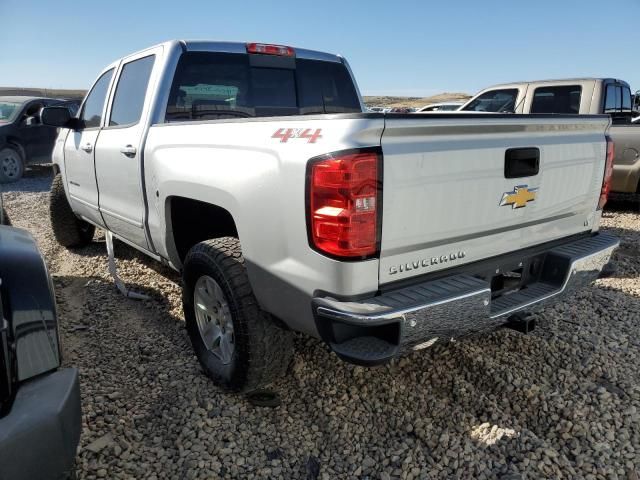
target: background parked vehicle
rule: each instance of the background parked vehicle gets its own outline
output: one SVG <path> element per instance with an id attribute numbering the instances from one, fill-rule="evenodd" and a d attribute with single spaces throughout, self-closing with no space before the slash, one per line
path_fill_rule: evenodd
<path id="1" fill-rule="evenodd" d="M 455 111 L 459 109 L 463 104 L 463 102 L 443 102 L 441 103 L 435 103 L 427 105 L 417 110 L 416 113 L 430 112 L 437 111 Z"/>
<path id="2" fill-rule="evenodd" d="M 50 225 L 62 246 L 75 247 L 88 244 L 98 226 L 144 253 L 182 272 L 185 324 L 200 363 L 212 379 L 229 390 L 248 391 L 269 383 L 285 371 L 293 353 L 291 330 L 322 338 L 341 359 L 364 365 L 379 364 L 442 339 L 504 326 L 515 313 L 558 298 L 594 279 L 619 241 L 598 231 L 601 209 L 606 201 L 612 153 L 607 140 L 608 117 L 463 115 L 442 118 L 432 115 L 364 115 L 359 91 L 346 61 L 341 56 L 278 45 L 173 41 L 132 54 L 105 68 L 92 88 L 77 118 L 71 119 L 65 108 L 45 107 L 42 122 L 66 128 L 55 143 Z"/>
<path id="3" fill-rule="evenodd" d="M 43 259 L 32 236 L 24 230 L 0 225 L 0 364 L 0 478 L 14 480 L 55 479 L 72 478 L 74 471 L 75 458 L 81 430 L 81 417 L 78 372 L 73 368 L 62 368 L 55 300 L 52 283 Z"/>
<path id="4" fill-rule="evenodd" d="M 412 113 L 416 110 L 415 109 L 410 107 L 394 107 L 389 110 L 389 111 L 384 113 Z"/>
<path id="5" fill-rule="evenodd" d="M 1 96 L 0 101 L 0 183 L 12 182 L 21 178 L 28 163 L 47 163 L 51 161 L 51 155 L 57 132 L 57 128 L 40 124 L 38 113 L 44 106 L 66 106 L 74 116 L 79 106 L 79 101 L 37 97 L 13 96 Z"/>
<path id="6" fill-rule="evenodd" d="M 611 189 L 616 192 L 629 193 L 640 193 L 640 130 L 637 122 L 633 122 L 633 101 L 629 84 L 619 79 L 607 78 L 577 78 L 572 79 L 519 82 L 492 86 L 480 92 L 461 107 L 462 111 L 512 113 L 523 114 L 606 114 L 611 116 L 612 124 L 609 133 L 615 143 L 615 157 Z"/>

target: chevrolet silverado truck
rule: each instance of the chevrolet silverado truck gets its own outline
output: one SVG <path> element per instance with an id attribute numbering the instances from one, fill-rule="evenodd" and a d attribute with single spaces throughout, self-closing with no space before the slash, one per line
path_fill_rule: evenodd
<path id="1" fill-rule="evenodd" d="M 597 230 L 608 192 L 613 151 L 606 135 L 611 119 L 606 116 L 429 114 L 417 115 L 366 113 L 347 61 L 338 55 L 272 44 L 171 41 L 118 60 L 102 71 L 74 119 L 66 109 L 51 107 L 42 110 L 42 122 L 62 127 L 53 155 L 55 172 L 49 204 L 53 231 L 60 245 L 77 248 L 90 242 L 97 227 L 182 273 L 185 323 L 197 357 L 212 380 L 231 391 L 250 391 L 270 382 L 286 371 L 293 352 L 292 330 L 321 338 L 342 360 L 373 366 L 441 340 L 493 330 L 513 320 L 514 315 L 560 298 L 596 279 L 619 240 Z"/>
<path id="2" fill-rule="evenodd" d="M 52 480 L 75 478 L 75 459 L 81 431 L 81 413 L 78 374 L 76 368 L 61 368 L 60 344 L 53 286 L 43 259 L 32 236 L 24 230 L 0 225 L 0 480 Z"/>
<path id="3" fill-rule="evenodd" d="M 610 78 L 579 78 L 577 79 L 551 80 L 512 83 L 493 86 L 481 91 L 460 108 L 460 111 L 475 112 L 494 112 L 528 114 L 606 114 L 611 116 L 612 122 L 609 134 L 615 145 L 615 155 L 611 187 L 612 191 L 624 193 L 640 193 L 640 130 L 637 123 L 633 122 L 635 101 L 628 83 L 621 80 Z"/>

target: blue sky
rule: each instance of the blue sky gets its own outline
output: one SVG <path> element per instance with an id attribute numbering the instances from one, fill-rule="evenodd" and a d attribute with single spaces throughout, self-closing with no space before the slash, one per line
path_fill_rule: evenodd
<path id="1" fill-rule="evenodd" d="M 640 88 L 637 34 L 640 23 L 640 0 L 620 0 L 613 2 L 586 0 L 528 0 L 368 1 L 300 0 L 287 2 L 246 0 L 240 1 L 191 0 L 146 2 L 133 0 L 70 1 L 66 0 L 0 0 L 0 86 L 32 86 L 54 88 L 89 88 L 99 70 L 118 57 L 156 43 L 175 38 L 271 42 L 339 53 L 348 58 L 364 95 L 430 95 L 445 91 L 473 92 L 495 83 L 528 79 L 557 78 L 571 76 L 611 76 L 627 80 L 634 90 Z"/>

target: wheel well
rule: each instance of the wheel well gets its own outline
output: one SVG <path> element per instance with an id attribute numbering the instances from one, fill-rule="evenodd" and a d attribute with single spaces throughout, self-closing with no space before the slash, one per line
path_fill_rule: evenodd
<path id="1" fill-rule="evenodd" d="M 211 204 L 183 197 L 170 197 L 171 228 L 175 247 L 181 261 L 185 258 L 188 251 L 195 244 L 205 240 L 227 236 L 239 238 L 233 216 L 224 208 Z"/>
<path id="2" fill-rule="evenodd" d="M 6 144 L 10 145 L 18 149 L 23 157 L 23 161 L 26 157 L 26 152 L 23 146 L 19 140 L 17 138 L 13 137 L 7 137 L 6 140 Z"/>

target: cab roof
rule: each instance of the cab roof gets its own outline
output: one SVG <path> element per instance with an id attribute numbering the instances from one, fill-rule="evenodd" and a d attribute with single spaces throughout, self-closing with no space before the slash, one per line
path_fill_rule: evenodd
<path id="1" fill-rule="evenodd" d="M 125 56 L 127 57 L 139 54 L 147 50 L 161 46 L 165 47 L 169 49 L 178 47 L 186 51 L 202 51 L 247 54 L 247 42 L 233 42 L 210 40 L 172 40 L 152 46 Z M 295 57 L 298 58 L 327 61 L 342 63 L 343 59 L 341 55 L 290 46 L 295 52 Z"/>
<path id="2" fill-rule="evenodd" d="M 539 80 L 517 81 L 492 85 L 484 90 L 508 87 L 512 87 L 517 85 L 545 83 L 572 83 L 596 81 L 608 81 L 620 83 L 628 86 L 629 85 L 626 81 L 609 77 L 578 77 L 576 78 L 545 79 Z"/>

